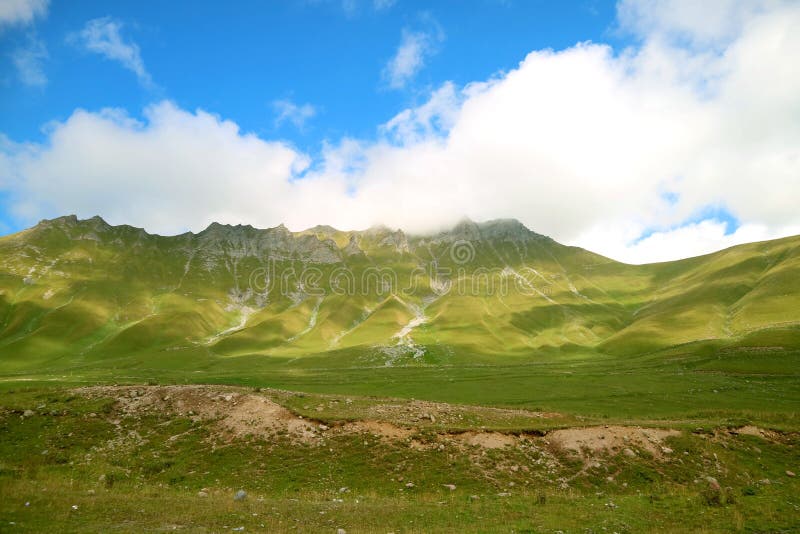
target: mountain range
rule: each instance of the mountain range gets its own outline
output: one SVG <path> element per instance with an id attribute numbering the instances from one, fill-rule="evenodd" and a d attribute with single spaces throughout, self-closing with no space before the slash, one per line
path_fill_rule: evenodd
<path id="1" fill-rule="evenodd" d="M 516 220 L 462 221 L 447 231 L 418 236 L 379 226 L 362 231 L 341 231 L 325 225 L 294 233 L 283 226 L 267 229 L 213 223 L 202 232 L 160 237 L 127 225 L 111 226 L 99 217 L 82 220 L 67 216 L 43 221 L 29 229 L 0 238 L 0 370 L 8 374 L 46 368 L 160 366 L 165 362 L 191 369 L 243 357 L 248 362 L 267 360 L 300 366 L 306 357 L 353 366 L 401 366 L 528 361 L 574 355 L 629 357 L 646 354 L 673 354 L 677 350 L 742 350 L 757 354 L 800 348 L 800 236 L 742 245 L 699 257 L 647 265 L 624 264 L 577 247 L 566 246 L 530 230 Z"/>

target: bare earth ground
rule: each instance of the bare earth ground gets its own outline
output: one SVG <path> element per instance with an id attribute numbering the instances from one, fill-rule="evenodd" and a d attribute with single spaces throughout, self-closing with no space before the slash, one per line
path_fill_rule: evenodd
<path id="1" fill-rule="evenodd" d="M 461 432 L 447 429 L 447 423 L 460 423 L 465 413 L 487 412 L 495 419 L 504 417 L 533 419 L 556 417 L 560 414 L 478 407 L 469 407 L 418 401 L 403 404 L 377 401 L 361 411 L 367 417 L 359 420 L 324 422 L 299 415 L 271 399 L 270 395 L 279 398 L 281 392 L 266 390 L 259 392 L 228 386 L 187 385 L 183 386 L 100 386 L 74 389 L 75 393 L 88 397 L 110 397 L 115 399 L 120 413 L 130 417 L 156 412 L 172 413 L 198 420 L 214 420 L 218 439 L 225 440 L 254 436 L 265 438 L 282 434 L 303 443 L 323 445 L 326 437 L 344 434 L 368 434 L 388 441 L 405 441 L 413 448 L 428 448 L 451 445 L 492 449 L 516 446 L 523 442 L 545 448 L 556 447 L 582 457 L 588 457 L 599 453 L 635 455 L 645 452 L 657 459 L 673 452 L 662 443 L 666 437 L 681 435 L 678 430 L 629 426 L 597 426 L 566 428 L 548 431 L 542 435 L 479 430 Z M 751 426 L 738 429 L 739 433 L 769 438 L 769 432 Z M 443 428 L 432 431 L 421 426 L 420 422 L 441 424 Z M 415 437 L 424 428 L 429 430 L 428 439 L 421 441 Z M 341 402 L 333 399 L 330 404 Z"/>
<path id="2" fill-rule="evenodd" d="M 377 532 L 699 532 L 794 532 L 800 528 L 798 493 L 798 434 L 763 428 L 749 421 L 713 426 L 684 421 L 632 419 L 606 423 L 567 414 L 429 402 L 407 399 L 305 393 L 277 389 L 215 385 L 117 385 L 54 390 L 24 389 L 8 393 L 0 410 L 0 527 L 29 532 L 165 531 L 218 532 L 229 530 L 263 532 Z"/>

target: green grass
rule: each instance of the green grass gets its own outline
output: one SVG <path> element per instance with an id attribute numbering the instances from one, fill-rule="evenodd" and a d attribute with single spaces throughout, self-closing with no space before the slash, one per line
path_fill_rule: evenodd
<path id="1" fill-rule="evenodd" d="M 796 432 L 771 441 L 751 436 L 686 432 L 668 441 L 676 455 L 667 461 L 599 455 L 595 467 L 584 468 L 584 463 L 561 451 L 549 451 L 539 437 L 531 447 L 498 450 L 414 449 L 401 442 L 387 442 L 367 436 L 345 435 L 329 438 L 323 446 L 301 445 L 284 438 L 220 441 L 211 423 L 165 413 L 126 417 L 116 413 L 112 399 L 88 399 L 56 388 L 5 391 L 0 414 L 0 520 L 4 531 L 133 532 L 162 530 L 215 531 L 243 526 L 249 531 L 333 531 L 343 527 L 349 532 L 393 531 L 398 532 L 493 532 L 502 524 L 504 530 L 522 532 L 603 530 L 622 532 L 662 531 L 669 532 L 791 531 L 800 527 L 797 479 L 784 475 L 800 461 Z M 356 415 L 378 399 L 355 398 L 347 411 L 318 414 L 325 421 Z M 292 404 L 328 401 L 332 398 L 276 392 L 267 394 Z M 715 476 L 722 487 L 723 503 L 707 501 L 705 476 Z M 249 494 L 244 502 L 233 501 L 233 493 L 243 487 Z M 557 466 L 539 461 L 555 453 Z M 33 409 L 36 415 L 22 417 L 25 409 Z M 475 422 L 492 424 L 478 415 Z M 451 492 L 444 484 L 456 484 Z"/>
<path id="2" fill-rule="evenodd" d="M 507 222 L 468 226 L 474 254 L 466 264 L 454 262 L 450 247 L 462 234 L 408 237 L 406 250 L 397 234 L 381 228 L 353 234 L 322 228 L 302 233 L 215 225 L 203 233 L 161 238 L 130 227 L 63 218 L 0 240 L 0 531 L 11 525 L 26 531 L 133 531 L 171 529 L 216 531 L 242 525 L 249 531 L 376 531 L 495 531 L 498 523 L 513 531 L 790 531 L 798 529 L 798 484 L 783 473 L 798 470 L 797 436 L 800 426 L 800 237 L 744 245 L 697 258 L 643 266 L 628 266 L 575 247 L 566 247 Z M 333 422 L 369 418 L 376 399 L 391 397 L 394 404 L 410 407 L 413 399 L 454 403 L 465 417 L 456 424 L 415 422 L 421 434 L 487 429 L 536 435 L 561 427 L 613 424 L 676 428 L 685 432 L 670 445 L 690 454 L 666 465 L 652 459 L 605 458 L 599 470 L 588 469 L 562 452 L 557 472 L 542 471 L 535 457 L 516 451 L 452 455 L 342 437 L 327 450 L 285 442 L 240 441 L 212 448 L 208 426 L 165 414 L 111 424 L 113 404 L 71 396 L 64 388 L 92 384 L 226 384 L 294 391 L 269 394 L 296 413 Z M 322 276 L 323 296 L 307 292 L 309 280 L 261 286 L 258 276 L 273 261 L 281 274 L 311 267 Z M 441 297 L 432 290 L 430 272 L 418 273 L 435 258 L 457 288 Z M 344 296 L 326 281 L 341 268 L 369 283 Z M 775 443 L 721 432 L 748 424 L 783 432 Z M 695 478 L 713 474 L 726 489 L 719 506 L 709 504 Z M 559 413 L 552 418 L 497 417 L 489 406 Z M 422 309 L 426 320 L 406 334 L 413 344 L 398 345 L 398 334 Z M 144 442 L 122 440 L 120 449 L 107 449 L 122 430 L 143 436 Z M 525 476 L 498 469 L 510 461 L 531 466 Z M 391 269 L 396 279 L 388 292 L 381 288 L 380 269 Z M 233 503 L 232 492 L 241 485 L 252 494 L 244 503 Z M 415 490 L 399 492 L 398 464 L 405 480 L 414 479 Z M 364 254 L 342 255 L 354 235 Z M 521 272 L 538 293 L 521 289 L 513 272 Z M 460 488 L 453 494 L 441 486 L 452 482 Z M 197 498 L 200 488 L 209 488 L 209 498 Z M 498 498 L 513 483 L 512 495 Z"/>

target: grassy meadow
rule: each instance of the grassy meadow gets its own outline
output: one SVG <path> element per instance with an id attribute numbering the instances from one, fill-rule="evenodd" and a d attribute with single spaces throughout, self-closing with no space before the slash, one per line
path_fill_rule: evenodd
<path id="1" fill-rule="evenodd" d="M 246 531 L 267 532 L 791 532 L 800 529 L 800 442 L 800 238 L 744 245 L 702 257 L 635 267 L 559 244 L 512 221 L 467 223 L 435 236 L 411 236 L 380 228 L 352 234 L 321 226 L 301 233 L 214 225 L 202 233 L 168 237 L 150 235 L 138 229 L 66 217 L 0 240 L 0 532 Z"/>

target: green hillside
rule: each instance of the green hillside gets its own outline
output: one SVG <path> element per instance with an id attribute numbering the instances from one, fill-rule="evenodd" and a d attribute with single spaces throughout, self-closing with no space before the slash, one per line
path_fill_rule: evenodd
<path id="1" fill-rule="evenodd" d="M 213 224 L 203 232 L 169 237 L 156 236 L 128 226 L 110 226 L 98 217 L 82 221 L 64 216 L 0 239 L 0 371 L 9 373 L 64 369 L 79 366 L 128 366 L 143 362 L 158 366 L 175 359 L 198 369 L 210 361 L 254 356 L 280 361 L 327 356 L 375 365 L 521 360 L 542 361 L 554 353 L 638 356 L 690 343 L 713 341 L 723 346 L 747 344 L 771 350 L 798 348 L 800 338 L 800 237 L 740 246 L 698 258 L 641 266 L 625 265 L 578 248 L 564 246 L 509 219 L 478 224 L 467 221 L 436 235 L 410 236 L 384 228 L 349 233 L 322 226 L 293 234 L 281 226 L 267 230 Z"/>
<path id="2" fill-rule="evenodd" d="M 2 524 L 21 531 L 194 531 L 433 532 L 494 531 L 502 524 L 512 531 L 719 532 L 787 532 L 797 530 L 798 444 L 800 389 L 800 237 L 743 245 L 698 258 L 643 266 L 625 265 L 531 232 L 516 221 L 468 222 L 434 235 L 413 236 L 383 228 L 351 233 L 320 226 L 303 232 L 213 224 L 201 233 L 162 238 L 131 227 L 66 216 L 0 239 L 0 515 Z M 239 487 L 250 497 L 233 500 Z"/>

